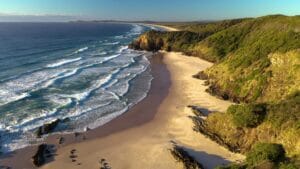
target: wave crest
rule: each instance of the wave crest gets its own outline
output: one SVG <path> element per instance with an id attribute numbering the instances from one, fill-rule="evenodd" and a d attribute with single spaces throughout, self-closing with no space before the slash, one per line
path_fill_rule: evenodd
<path id="1" fill-rule="evenodd" d="M 78 61 L 82 59 L 82 57 L 77 57 L 79 58 L 69 59 L 64 59 L 52 64 L 49 64 L 45 67 L 52 68 L 59 67 L 60 66 L 70 63 Z"/>

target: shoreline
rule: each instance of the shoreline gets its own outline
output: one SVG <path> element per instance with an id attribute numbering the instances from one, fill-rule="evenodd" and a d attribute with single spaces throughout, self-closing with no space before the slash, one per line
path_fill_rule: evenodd
<path id="1" fill-rule="evenodd" d="M 233 153 L 197 132 L 193 131 L 193 123 L 189 116 L 193 115 L 191 109 L 186 107 L 189 105 L 196 105 L 214 111 L 225 111 L 228 106 L 232 103 L 214 97 L 205 92 L 206 87 L 203 81 L 194 78 L 191 76 L 213 65 L 211 63 L 198 58 L 185 56 L 179 53 L 170 52 L 172 53 L 162 52 L 162 58 L 158 56 L 152 56 L 151 68 L 154 78 L 148 96 L 127 112 L 108 123 L 94 130 L 88 131 L 82 134 L 86 139 L 81 136 L 76 138 L 74 134 L 65 136 L 67 141 L 66 145 L 59 145 L 56 153 L 55 160 L 46 164 L 42 168 L 48 169 L 71 168 L 99 168 L 99 159 L 106 159 L 112 168 L 163 168 L 167 169 L 182 168 L 182 164 L 177 162 L 171 155 L 169 150 L 174 142 L 183 147 L 199 162 L 204 161 L 204 168 L 211 169 L 218 165 L 228 164 L 230 162 L 238 162 L 244 159 L 243 155 Z M 13 161 L 21 159 L 22 167 L 32 165 L 29 154 L 37 151 L 31 148 L 23 151 L 9 158 Z M 78 156 L 75 163 L 69 158 L 71 150 L 76 149 Z M 49 143 L 57 143 L 57 135 L 49 136 Z M 20 158 L 25 156 L 30 158 L 22 158 Z M 13 164 L 7 162 L 3 164 Z"/>
<path id="2" fill-rule="evenodd" d="M 165 65 L 162 61 L 162 56 L 155 57 L 154 55 L 160 55 L 155 53 L 149 60 L 150 61 L 151 73 L 154 79 L 152 80 L 150 89 L 146 97 L 132 107 L 127 111 L 107 123 L 92 130 L 87 131 L 80 133 L 78 137 L 74 135 L 78 135 L 78 133 L 69 133 L 67 134 L 63 133 L 51 134 L 44 139 L 43 143 L 54 145 L 59 149 L 68 145 L 73 144 L 79 143 L 84 141 L 91 140 L 104 137 L 120 132 L 129 128 L 135 127 L 146 123 L 152 119 L 157 111 L 156 110 L 167 95 L 170 84 L 170 75 Z M 31 157 L 34 155 L 37 150 L 39 144 L 37 145 L 32 145 L 0 156 L 0 166 L 8 166 L 14 168 L 37 168 L 32 163 Z M 62 137 L 65 139 L 64 144 L 58 144 L 58 140 Z M 146 109 L 143 114 L 138 113 L 146 107 Z M 18 159 L 18 164 L 12 162 Z M 46 162 L 51 162 L 51 159 Z M 164 83 L 160 83 L 162 80 Z M 163 89 L 162 92 L 159 90 Z M 150 102 L 152 104 L 147 104 Z"/>
<path id="3" fill-rule="evenodd" d="M 81 135 L 80 137 L 73 135 L 79 134 L 77 133 L 60 133 L 50 134 L 46 136 L 45 140 L 38 144 L 30 145 L 12 152 L 7 153 L 0 155 L 0 163 L 1 165 L 13 167 L 13 168 L 26 167 L 32 168 L 33 166 L 31 158 L 37 150 L 39 145 L 43 143 L 54 145 L 60 148 L 67 145 L 85 141 L 85 139 L 92 139 L 104 137 L 131 127 L 135 127 L 137 125 L 141 125 L 147 121 L 150 121 L 149 117 L 137 117 L 141 114 L 137 114 L 136 111 L 142 109 L 141 107 L 145 107 L 145 103 L 149 100 L 155 100 L 156 102 L 154 106 L 145 113 L 150 116 L 157 112 L 154 109 L 159 107 L 160 102 L 162 102 L 163 98 L 166 97 L 168 90 L 163 90 L 163 96 L 156 96 L 156 99 L 147 99 L 149 94 L 154 93 L 162 93 L 158 92 L 151 92 L 154 91 L 158 91 L 158 88 L 170 88 L 170 75 L 163 62 L 156 57 L 152 56 L 153 57 L 149 60 L 151 63 L 151 72 L 154 77 L 156 76 L 160 78 L 166 78 L 165 84 L 159 87 L 154 87 L 151 85 L 150 89 L 146 97 L 139 102 L 128 110 L 119 116 L 113 119 L 107 123 L 92 130 L 79 133 Z M 159 27 L 168 31 L 177 31 L 177 29 L 171 27 L 153 24 L 145 24 L 143 25 Z M 62 136 L 65 140 L 63 145 L 58 144 L 58 141 Z M 19 161 L 19 164 L 12 163 L 15 159 Z M 154 84 L 154 86 L 158 86 L 160 85 Z M 157 74 L 163 74 L 162 76 Z M 134 120 L 134 124 L 132 123 Z M 18 159 L 22 159 L 21 161 Z"/>

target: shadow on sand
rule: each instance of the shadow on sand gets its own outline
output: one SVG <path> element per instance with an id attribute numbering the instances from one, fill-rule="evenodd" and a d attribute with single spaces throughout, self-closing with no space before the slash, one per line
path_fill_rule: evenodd
<path id="1" fill-rule="evenodd" d="M 195 158 L 196 161 L 200 162 L 205 169 L 212 169 L 218 166 L 222 166 L 227 165 L 232 162 L 217 155 L 211 154 L 206 153 L 208 152 L 201 151 L 197 151 L 187 147 L 183 147 L 184 150 L 188 152 L 188 154 L 194 158 Z"/>

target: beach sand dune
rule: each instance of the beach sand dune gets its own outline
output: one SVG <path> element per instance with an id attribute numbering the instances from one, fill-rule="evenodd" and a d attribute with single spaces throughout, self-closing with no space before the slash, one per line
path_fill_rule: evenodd
<path id="1" fill-rule="evenodd" d="M 191 105 L 196 105 L 210 110 L 219 111 L 224 111 L 231 103 L 214 97 L 205 92 L 206 86 L 203 85 L 204 81 L 192 78 L 192 75 L 211 66 L 213 64 L 195 57 L 190 57 L 177 53 L 170 53 L 162 52 L 163 57 L 163 61 L 166 65 L 170 73 L 171 83 L 169 90 L 165 98 L 159 106 L 154 116 L 150 118 L 144 123 L 98 138 L 93 139 L 78 143 L 74 143 L 58 149 L 57 154 L 54 161 L 43 166 L 44 169 L 88 168 L 91 169 L 100 167 L 101 159 L 105 159 L 109 166 L 116 169 L 155 169 L 159 168 L 166 169 L 183 168 L 182 164 L 177 162 L 171 155 L 169 150 L 172 146 L 171 141 L 175 142 L 184 147 L 188 152 L 202 163 L 204 167 L 209 169 L 219 165 L 225 164 L 231 161 L 238 161 L 244 159 L 244 156 L 232 153 L 200 134 L 193 131 L 193 125 L 192 121 L 188 116 L 192 115 L 191 110 L 186 106 Z M 71 149 L 76 149 L 76 162 L 72 162 L 69 157 Z"/>

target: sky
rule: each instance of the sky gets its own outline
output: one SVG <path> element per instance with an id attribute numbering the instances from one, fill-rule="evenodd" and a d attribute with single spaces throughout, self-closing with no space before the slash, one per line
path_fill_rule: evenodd
<path id="1" fill-rule="evenodd" d="M 300 15 L 300 0 L 0 0 L 0 21 L 54 21 L 85 20 L 125 20 L 132 21 L 141 20 L 164 21 L 190 21 L 213 20 L 218 20 L 234 18 L 251 17 L 255 17 L 272 14 L 296 15 Z"/>

